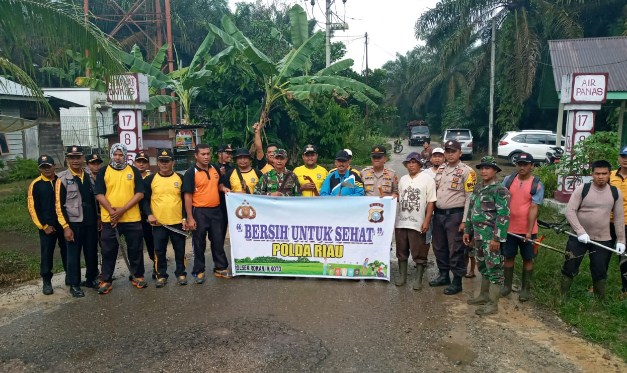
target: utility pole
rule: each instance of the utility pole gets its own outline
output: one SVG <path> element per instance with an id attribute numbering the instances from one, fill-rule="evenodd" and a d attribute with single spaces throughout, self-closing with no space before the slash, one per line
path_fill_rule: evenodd
<path id="1" fill-rule="evenodd" d="M 326 0 L 325 13 L 326 38 L 326 67 L 329 67 L 331 63 L 331 56 L 330 58 L 331 46 L 331 5 L 333 0 Z"/>
<path id="2" fill-rule="evenodd" d="M 365 73 L 366 83 L 368 79 L 369 70 L 368 59 L 368 34 L 366 31 L 365 36 Z"/>
<path id="3" fill-rule="evenodd" d="M 494 96 L 495 74 L 495 43 L 496 25 L 494 17 L 492 20 L 491 41 L 491 60 L 490 83 L 490 92 L 489 133 L 489 145 L 488 154 L 493 156 L 493 137 L 494 115 Z"/>

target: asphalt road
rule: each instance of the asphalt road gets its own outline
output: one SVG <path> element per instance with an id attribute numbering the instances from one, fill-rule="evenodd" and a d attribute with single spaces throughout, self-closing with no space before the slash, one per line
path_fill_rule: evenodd
<path id="1" fill-rule="evenodd" d="M 238 277 L 230 280 L 211 278 L 203 285 L 192 284 L 181 287 L 172 282 L 158 290 L 152 281 L 147 289 L 134 289 L 127 280 L 127 273 L 120 262 L 116 271 L 118 277 L 110 294 L 101 297 L 91 289 L 83 299 L 71 299 L 60 275 L 54 277 L 55 295 L 43 296 L 37 281 L 0 294 L 0 372 L 81 371 L 120 372 L 254 371 L 259 372 L 310 371 L 483 372 L 574 372 L 581 371 L 626 372 L 627 365 L 602 348 L 579 339 L 555 316 L 535 308 L 532 302 L 521 304 L 515 299 L 503 300 L 500 315 L 480 319 L 466 303 L 479 279 L 464 280 L 464 292 L 455 296 L 444 296 L 441 288 L 430 288 L 426 283 L 437 271 L 431 266 L 422 292 L 380 281 Z M 402 172 L 401 158 L 414 149 L 405 145 L 404 154 L 391 156 L 390 166 Z M 393 257 L 393 275 L 397 274 L 396 261 Z M 188 264 L 192 258 L 188 240 Z"/>

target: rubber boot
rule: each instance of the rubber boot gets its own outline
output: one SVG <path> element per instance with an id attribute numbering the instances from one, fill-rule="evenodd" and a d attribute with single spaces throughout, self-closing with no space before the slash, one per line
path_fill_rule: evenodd
<path id="1" fill-rule="evenodd" d="M 521 286 L 521 290 L 519 294 L 519 301 L 522 302 L 528 301 L 530 298 L 530 287 L 533 270 L 523 270 L 522 275 Z"/>
<path id="2" fill-rule="evenodd" d="M 449 275 L 449 271 L 442 271 L 441 269 L 439 276 L 435 279 L 429 282 L 429 285 L 433 287 L 449 285 L 451 282 Z"/>
<path id="3" fill-rule="evenodd" d="M 416 277 L 414 280 L 413 286 L 413 290 L 417 291 L 422 290 L 422 282 L 423 276 L 425 269 L 425 265 L 419 264 L 416 267 Z"/>
<path id="4" fill-rule="evenodd" d="M 568 276 L 564 275 L 563 274 L 560 286 L 561 298 L 562 303 L 565 303 L 568 298 L 568 293 L 572 284 L 574 279 Z"/>
<path id="5" fill-rule="evenodd" d="M 399 276 L 396 281 L 395 284 L 397 286 L 402 286 L 406 284 L 407 279 L 407 275 L 408 261 L 406 260 L 404 261 L 400 261 L 398 262 L 399 266 Z"/>
<path id="6" fill-rule="evenodd" d="M 595 296 L 601 301 L 605 300 L 606 288 L 606 280 L 598 280 L 593 282 L 593 287 Z"/>
<path id="7" fill-rule="evenodd" d="M 481 286 L 479 295 L 476 297 L 468 300 L 466 304 L 473 305 L 485 305 L 489 300 L 489 293 L 490 283 L 488 279 L 484 277 L 483 277 L 481 282 Z"/>
<path id="8" fill-rule="evenodd" d="M 489 300 L 484 306 L 480 307 L 476 310 L 475 309 L 475 314 L 482 316 L 490 315 L 498 313 L 498 305 L 500 296 L 501 288 L 503 286 L 499 285 L 490 283 L 489 292 Z"/>
<path id="9" fill-rule="evenodd" d="M 508 296 L 511 292 L 512 291 L 512 287 L 514 268 L 512 267 L 505 267 L 504 270 L 504 284 L 502 288 L 501 289 L 501 296 L 504 297 Z"/>
<path id="10" fill-rule="evenodd" d="M 451 284 L 444 290 L 444 294 L 449 295 L 454 295 L 461 292 L 463 290 L 462 285 L 462 278 L 461 276 L 457 276 L 455 275 Z"/>

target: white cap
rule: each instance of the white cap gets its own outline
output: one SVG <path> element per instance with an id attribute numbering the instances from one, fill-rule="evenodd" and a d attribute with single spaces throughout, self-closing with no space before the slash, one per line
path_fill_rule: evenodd
<path id="1" fill-rule="evenodd" d="M 433 148 L 432 154 L 439 153 L 444 154 L 445 152 L 443 148 L 439 147 L 434 149 Z"/>
<path id="2" fill-rule="evenodd" d="M 351 157 L 353 156 L 352 151 L 349 149 L 344 149 L 345 152 Z"/>

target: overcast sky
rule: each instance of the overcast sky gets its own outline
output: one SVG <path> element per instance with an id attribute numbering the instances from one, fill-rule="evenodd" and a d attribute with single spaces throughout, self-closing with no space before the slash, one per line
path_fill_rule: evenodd
<path id="1" fill-rule="evenodd" d="M 355 60 L 354 69 L 359 72 L 365 68 L 365 60 L 364 35 L 367 31 L 369 38 L 369 67 L 373 69 L 381 66 L 388 61 L 395 59 L 396 53 L 404 54 L 419 43 L 414 36 L 414 25 L 421 13 L 427 9 L 433 8 L 438 0 L 347 0 L 344 5 L 341 0 L 337 0 L 332 9 L 337 15 L 332 22 L 340 22 L 343 18 L 350 28 L 346 31 L 335 31 L 333 41 L 343 41 L 347 47 L 347 57 Z M 291 4 L 298 3 L 306 9 L 309 18 L 316 18 L 319 28 L 324 28 L 325 18 L 323 12 L 326 0 L 317 0 L 312 13 L 312 8 L 309 0 L 263 0 L 262 2 L 270 4 L 274 2 Z M 232 10 L 237 2 L 253 2 L 257 0 L 229 0 Z"/>

